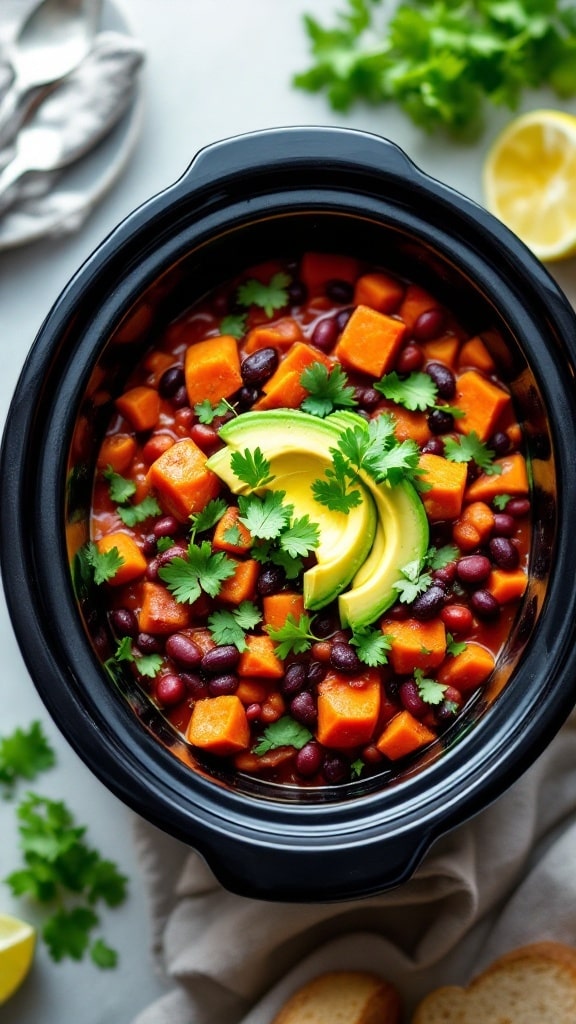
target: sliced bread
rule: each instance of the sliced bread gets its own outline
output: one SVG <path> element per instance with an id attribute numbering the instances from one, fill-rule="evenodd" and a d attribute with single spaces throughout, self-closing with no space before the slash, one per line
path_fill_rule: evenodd
<path id="1" fill-rule="evenodd" d="M 576 949 L 560 943 L 550 941 L 531 944 L 511 951 L 498 958 L 466 987 L 448 986 L 438 988 L 427 995 L 418 1006 L 412 1018 L 412 1024 L 576 1024 Z"/>
<path id="2" fill-rule="evenodd" d="M 288 1000 L 270 1024 L 401 1024 L 401 1006 L 399 994 L 393 985 L 371 972 L 353 971 L 335 971 L 321 974 L 296 991 Z"/>

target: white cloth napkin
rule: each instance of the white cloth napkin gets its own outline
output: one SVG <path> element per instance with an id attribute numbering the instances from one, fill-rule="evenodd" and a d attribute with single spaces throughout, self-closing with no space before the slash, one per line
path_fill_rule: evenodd
<path id="1" fill-rule="evenodd" d="M 226 893 L 197 854 L 138 818 L 135 823 L 135 838 L 140 861 L 149 889 L 155 961 L 173 982 L 174 990 L 138 1015 L 131 1024 L 267 1024 L 288 995 L 309 978 L 323 971 L 347 967 L 373 970 L 396 983 L 403 996 L 408 1020 L 415 1003 L 430 989 L 444 983 L 464 984 L 501 952 L 530 941 L 551 939 L 576 944 L 576 721 L 574 714 L 539 760 L 492 806 L 436 843 L 409 883 L 378 897 L 344 903 L 304 905 L 266 903 Z"/>

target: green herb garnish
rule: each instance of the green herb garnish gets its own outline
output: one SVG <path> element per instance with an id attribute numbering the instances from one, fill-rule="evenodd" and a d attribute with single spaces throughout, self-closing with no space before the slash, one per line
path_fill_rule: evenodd
<path id="1" fill-rule="evenodd" d="M 264 311 L 267 317 L 271 318 L 276 310 L 285 307 L 288 301 L 288 287 L 291 282 L 291 276 L 281 271 L 274 274 L 267 285 L 255 279 L 249 279 L 238 287 L 237 294 L 237 301 L 242 305 L 247 307 L 254 305 L 261 307 Z"/>
<path id="2" fill-rule="evenodd" d="M 475 431 L 471 431 L 469 434 L 465 434 L 458 438 L 446 437 L 444 443 L 444 454 L 445 458 L 456 463 L 473 462 L 487 475 L 494 475 L 502 473 L 502 467 L 494 463 L 495 453 L 481 440 Z"/>
<path id="3" fill-rule="evenodd" d="M 284 746 L 291 746 L 298 750 L 305 746 L 313 737 L 311 732 L 304 726 L 297 722 L 289 716 L 284 716 L 274 722 L 269 724 L 265 729 L 262 737 L 253 749 L 253 753 L 260 755 Z"/>
<path id="4" fill-rule="evenodd" d="M 10 734 L 0 739 L 0 783 L 5 789 L 4 795 L 10 796 L 18 779 L 31 781 L 41 772 L 52 767 L 56 761 L 54 751 L 45 735 L 40 721 L 32 721 L 28 729 L 17 728 Z"/>
<path id="5" fill-rule="evenodd" d="M 254 628 L 261 620 L 261 613 L 251 601 L 242 601 L 236 608 L 229 610 L 225 609 L 212 612 L 208 618 L 208 625 L 213 638 L 217 645 L 235 645 L 239 651 L 243 651 L 247 648 L 246 635 L 247 631 Z"/>
<path id="6" fill-rule="evenodd" d="M 310 414 L 320 417 L 325 417 L 337 409 L 356 407 L 358 403 L 354 395 L 354 389 L 348 382 L 348 378 L 339 363 L 330 369 L 322 363 L 316 361 L 304 369 L 300 377 L 300 382 L 309 393 L 307 397 L 301 403 L 301 409 Z"/>
<path id="7" fill-rule="evenodd" d="M 175 556 L 169 563 L 158 570 L 158 575 L 165 583 L 177 602 L 193 604 L 204 592 L 212 597 L 216 597 L 220 590 L 223 581 L 234 574 L 236 566 L 223 552 L 213 553 L 209 541 L 203 541 L 198 545 L 192 542 L 188 545 L 186 556 Z"/>

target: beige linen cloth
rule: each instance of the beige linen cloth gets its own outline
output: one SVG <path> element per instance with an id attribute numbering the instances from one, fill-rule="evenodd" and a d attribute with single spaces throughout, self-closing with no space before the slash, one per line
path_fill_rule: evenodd
<path id="1" fill-rule="evenodd" d="M 371 969 L 395 982 L 404 997 L 407 1021 L 416 1002 L 428 990 L 442 983 L 464 983 L 496 956 L 518 945 L 546 938 L 576 944 L 576 717 L 574 713 L 538 761 L 489 808 L 436 843 L 409 883 L 378 897 L 345 903 L 301 905 L 260 902 L 226 893 L 197 854 L 139 819 L 135 824 L 137 849 L 149 888 L 155 959 L 174 985 L 172 991 L 137 1016 L 131 1024 L 268 1024 L 286 997 L 307 979 L 325 970 L 342 968 Z"/>

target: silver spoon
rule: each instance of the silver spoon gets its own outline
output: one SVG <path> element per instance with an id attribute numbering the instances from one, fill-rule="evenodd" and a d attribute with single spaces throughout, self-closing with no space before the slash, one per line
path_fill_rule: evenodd
<path id="1" fill-rule="evenodd" d="M 101 0 L 41 0 L 24 21 L 7 54 L 15 76 L 0 103 L 0 149 L 12 141 L 27 115 L 40 87 L 50 85 L 65 77 L 79 65 L 91 48 L 100 18 Z"/>

